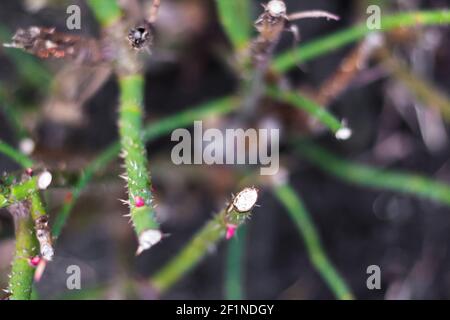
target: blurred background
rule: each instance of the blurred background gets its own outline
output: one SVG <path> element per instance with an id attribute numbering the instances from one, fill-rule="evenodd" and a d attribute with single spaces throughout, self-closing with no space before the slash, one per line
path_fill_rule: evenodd
<path id="1" fill-rule="evenodd" d="M 441 108 L 450 110 L 450 29 L 446 27 L 413 27 L 389 33 L 384 53 L 369 56 L 364 68 L 358 70 L 339 95 L 327 102 L 330 111 L 340 119 L 345 119 L 354 132 L 351 139 L 341 143 L 309 121 L 306 115 L 293 108 L 275 108 L 277 103 L 263 100 L 258 119 L 276 124 L 283 132 L 292 131 L 312 139 L 344 158 L 379 167 L 423 174 L 438 181 L 450 183 L 448 114 Z M 174 166 L 169 158 L 173 143 L 167 135 L 147 145 L 159 216 L 168 237 L 150 251 L 135 258 L 136 237 L 123 216 L 127 210 L 118 200 L 126 197 L 118 159 L 91 182 L 76 205 L 57 243 L 55 261 L 49 265 L 37 287 L 40 298 L 90 298 L 120 299 L 153 297 L 146 279 L 174 255 L 211 216 L 221 208 L 232 192 L 236 192 L 238 182 L 232 166 Z M 320 234 L 325 250 L 358 299 L 450 299 L 450 209 L 444 205 L 407 195 L 349 184 L 324 173 L 282 144 L 282 160 L 291 170 L 291 183 L 302 197 Z M 83 67 L 59 60 L 41 61 L 17 50 L 0 48 L 0 138 L 26 152 L 31 138 L 35 145 L 31 156 L 48 169 L 78 173 L 102 150 L 117 140 L 117 83 L 109 68 Z M 147 123 L 220 97 L 235 93 L 240 81 L 230 66 L 231 48 L 219 22 L 214 0 L 163 0 L 156 28 L 157 33 L 152 55 L 145 59 L 145 102 Z M 283 208 L 270 192 L 262 189 L 259 204 L 247 226 L 245 235 L 239 231 L 235 240 L 245 243 L 243 287 L 245 299 L 332 299 L 333 295 L 311 265 L 301 237 Z M 449 7 L 446 0 L 351 1 L 323 0 L 310 1 L 286 0 L 289 12 L 320 9 L 339 14 L 341 21 L 305 20 L 298 23 L 303 43 L 365 20 L 367 6 L 375 2 L 383 6 L 383 13 Z M 46 0 L 2 0 L 0 4 L 0 40 L 7 43 L 16 29 L 33 25 L 52 27 L 66 31 L 67 5 L 76 4 L 82 8 L 82 29 L 71 33 L 99 37 L 99 27 L 84 1 Z M 161 298 L 167 299 L 223 299 L 224 293 L 226 243 L 221 243 L 193 270 Z M 338 69 L 343 60 L 358 49 L 357 43 L 322 56 L 289 71 L 287 81 L 312 97 Z M 0 208 L 0 286 L 5 288 L 14 246 L 14 225 L 8 212 Z M 57 184 L 45 194 L 51 218 L 61 207 L 69 189 Z M 72 292 L 66 289 L 66 267 L 74 263 L 82 268 L 82 291 Z M 367 266 L 376 264 L 382 269 L 382 290 L 367 290 Z M 20 167 L 0 154 L 0 171 L 14 172 Z M 292 48 L 292 34 L 285 33 L 276 50 L 281 52 Z M 139 1 L 122 1 L 132 14 L 139 15 Z M 261 1 L 253 1 L 254 19 L 262 12 Z M 437 91 L 442 99 L 435 101 Z"/>

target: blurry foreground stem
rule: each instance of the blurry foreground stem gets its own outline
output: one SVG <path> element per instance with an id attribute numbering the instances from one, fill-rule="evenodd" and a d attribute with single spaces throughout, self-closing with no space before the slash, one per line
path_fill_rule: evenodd
<path id="1" fill-rule="evenodd" d="M 445 184 L 420 175 L 404 173 L 392 170 L 381 169 L 363 165 L 343 159 L 312 143 L 303 141 L 295 145 L 300 155 L 310 161 L 311 163 L 327 173 L 347 182 L 360 185 L 405 193 L 425 198 L 431 199 L 450 207 L 450 185 Z"/>
<path id="2" fill-rule="evenodd" d="M 312 221 L 308 212 L 304 206 L 301 199 L 292 188 L 291 186 L 284 184 L 274 187 L 274 194 L 287 210 L 298 229 L 303 239 L 308 252 L 309 258 L 314 267 L 325 281 L 334 294 L 339 299 L 346 300 L 353 299 L 353 295 L 344 280 L 329 260 L 322 245 L 317 231 Z"/>
<path id="3" fill-rule="evenodd" d="M 244 260 L 245 256 L 245 249 L 247 233 L 247 226 L 243 225 L 240 229 L 239 234 L 233 239 L 228 242 L 226 267 L 225 274 L 225 298 L 228 300 L 239 300 L 244 299 L 244 292 L 243 288 L 244 281 L 243 277 L 245 262 Z"/>
<path id="4" fill-rule="evenodd" d="M 183 276 L 198 264 L 201 259 L 209 252 L 214 249 L 220 239 L 224 237 L 227 232 L 229 227 L 237 228 L 244 223 L 251 213 L 251 212 L 242 213 L 237 211 L 233 208 L 229 213 L 227 207 L 211 219 L 186 245 L 181 251 L 150 279 L 151 284 L 161 295 L 165 292 Z"/>

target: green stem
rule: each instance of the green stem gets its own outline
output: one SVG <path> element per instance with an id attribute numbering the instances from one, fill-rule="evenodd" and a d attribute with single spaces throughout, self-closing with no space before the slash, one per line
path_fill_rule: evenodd
<path id="1" fill-rule="evenodd" d="M 125 162 L 127 177 L 131 219 L 137 235 L 139 239 L 145 231 L 152 230 L 158 230 L 159 225 L 156 220 L 152 196 L 150 174 L 147 168 L 147 155 L 143 139 L 142 127 L 143 107 L 142 103 L 143 99 L 144 81 L 142 75 L 129 75 L 127 76 L 121 76 L 119 80 L 121 96 L 120 101 L 119 127 L 120 132 L 122 151 Z M 139 204 L 139 201 L 143 201 L 143 205 Z M 142 246 L 141 239 L 140 246 Z"/>
<path id="2" fill-rule="evenodd" d="M 92 179 L 96 172 L 106 168 L 111 161 L 115 158 L 120 151 L 120 143 L 115 143 L 109 147 L 98 156 L 83 170 L 75 184 L 70 191 L 71 195 L 64 203 L 61 209 L 55 218 L 52 228 L 52 233 L 55 238 L 59 237 L 63 229 L 76 202 L 80 197 L 82 192 Z"/>
<path id="3" fill-rule="evenodd" d="M 121 8 L 118 5 L 116 0 L 87 0 L 87 3 L 93 12 L 95 16 L 101 25 L 106 28 L 119 21 L 122 16 Z"/>
<path id="4" fill-rule="evenodd" d="M 143 133 L 145 142 L 149 142 L 169 133 L 175 129 L 191 125 L 194 121 L 206 118 L 215 115 L 226 114 L 237 108 L 237 102 L 235 98 L 231 97 L 224 97 L 207 103 L 195 108 L 189 108 L 185 111 L 172 116 L 167 117 L 145 127 Z M 69 217 L 75 203 L 96 172 L 107 167 L 114 159 L 120 151 L 120 143 L 114 143 L 104 151 L 92 162 L 86 167 L 81 177 L 71 191 L 72 195 L 70 201 L 67 201 L 55 219 L 52 231 L 55 237 L 59 236 L 66 222 Z"/>
<path id="5" fill-rule="evenodd" d="M 33 222 L 29 213 L 30 212 L 13 212 L 17 209 L 11 207 L 10 210 L 12 212 L 15 219 L 16 231 L 16 243 L 15 256 L 12 265 L 11 277 L 9 282 L 9 286 L 8 290 L 11 295 L 9 299 L 18 300 L 29 300 L 31 296 L 34 272 L 34 268 L 29 264 L 28 259 L 35 256 L 37 252 L 36 248 L 38 247 L 33 229 Z M 25 206 L 22 204 L 16 204 L 13 206 Z M 18 210 L 27 210 L 23 208 Z"/>
<path id="6" fill-rule="evenodd" d="M 46 210 L 43 203 L 40 195 L 38 191 L 37 191 L 32 194 L 30 198 L 31 202 L 31 216 L 33 220 L 34 221 L 35 221 L 39 218 L 46 215 Z"/>
<path id="7" fill-rule="evenodd" d="M 243 281 L 244 281 L 243 277 L 244 267 L 245 248 L 247 233 L 247 226 L 243 225 L 240 229 L 238 236 L 228 242 L 227 254 L 226 261 L 225 295 L 227 300 L 240 300 L 244 299 Z"/>
<path id="8" fill-rule="evenodd" d="M 303 239 L 308 252 L 309 258 L 314 267 L 318 272 L 338 299 L 345 300 L 353 299 L 353 295 L 344 280 L 329 260 L 322 245 L 317 231 L 312 220 L 311 221 L 310 215 L 304 206 L 301 199 L 289 185 L 280 185 L 275 187 L 274 188 L 274 194 L 287 210 L 290 216 L 295 223 Z"/>
<path id="9" fill-rule="evenodd" d="M 225 32 L 233 45 L 236 52 L 246 48 L 251 38 L 252 27 L 251 18 L 251 4 L 249 0 L 216 0 L 219 18 Z"/>
<path id="10" fill-rule="evenodd" d="M 33 166 L 33 161 L 25 155 L 15 149 L 9 145 L 4 142 L 0 140 L 0 153 L 2 153 L 12 159 L 23 167 L 25 168 L 29 168 Z"/>
<path id="11" fill-rule="evenodd" d="M 308 142 L 302 142 L 297 144 L 297 149 L 303 157 L 322 170 L 344 181 L 365 186 L 396 191 L 434 200 L 450 207 L 450 186 L 446 184 L 434 181 L 426 177 L 419 175 L 375 168 L 348 161 L 340 158 L 320 147 Z"/>
<path id="12" fill-rule="evenodd" d="M 325 107 L 319 105 L 315 102 L 303 96 L 296 92 L 292 91 L 284 91 L 273 86 L 267 89 L 267 95 L 276 100 L 278 100 L 291 105 L 306 112 L 314 118 L 316 119 L 329 129 L 335 134 L 340 130 L 345 128 L 341 122 L 333 115 L 327 111 Z"/>
<path id="13" fill-rule="evenodd" d="M 223 238 L 227 230 L 227 224 L 230 223 L 240 227 L 250 215 L 250 213 L 241 213 L 233 210 L 227 214 L 227 209 L 224 209 L 210 220 L 187 244 L 183 249 L 151 278 L 150 282 L 155 289 L 161 294 L 165 292 L 169 289 L 181 278 L 189 271 L 196 266 L 203 257 L 217 244 L 219 240 Z"/>
<path id="14" fill-rule="evenodd" d="M 300 63 L 304 63 L 326 53 L 330 52 L 358 40 L 371 33 L 376 32 L 386 32 L 400 27 L 404 27 L 420 25 L 444 25 L 450 23 L 450 10 L 431 10 L 429 11 L 421 11 L 395 14 L 382 17 L 382 25 L 381 30 L 371 29 L 367 27 L 365 22 L 314 41 L 301 45 L 296 49 L 287 51 L 275 58 L 272 64 L 272 70 L 278 73 L 283 73 L 294 67 Z"/>
<path id="15" fill-rule="evenodd" d="M 9 186 L 0 185 L 0 208 L 6 207 L 15 203 L 23 201 L 29 199 L 32 195 L 36 193 L 38 189 L 37 182 L 37 177 L 32 178 L 23 182 Z"/>

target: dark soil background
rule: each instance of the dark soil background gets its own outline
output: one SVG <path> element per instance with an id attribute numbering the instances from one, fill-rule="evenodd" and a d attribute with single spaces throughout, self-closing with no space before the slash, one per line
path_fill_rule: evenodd
<path id="1" fill-rule="evenodd" d="M 323 173 L 284 147 L 283 159 L 293 167 L 291 182 L 302 197 L 319 231 L 324 246 L 330 258 L 359 299 L 450 299 L 450 257 L 448 246 L 450 239 L 450 210 L 442 205 L 410 196 L 347 184 Z M 57 243 L 55 262 L 50 264 L 38 287 L 41 298 L 60 298 L 71 293 L 65 288 L 66 266 L 76 263 L 82 268 L 83 290 L 76 298 L 147 298 L 149 290 L 145 280 L 180 249 L 189 239 L 222 205 L 236 187 L 231 172 L 233 168 L 174 166 L 170 160 L 171 142 L 169 135 L 148 145 L 150 163 L 164 231 L 170 234 L 161 244 L 139 257 L 134 257 L 135 237 L 124 215 L 127 209 L 116 199 L 125 198 L 119 159 L 90 184 L 76 206 L 67 225 Z M 156 44 L 146 69 L 146 109 L 149 122 L 236 91 L 239 83 L 223 57 L 229 52 L 229 46 L 215 14 L 214 1 L 201 0 L 163 1 Z M 408 91 L 394 79 L 383 74 L 365 84 L 352 86 L 330 106 L 335 115 L 347 119 L 355 134 L 349 141 L 339 142 L 324 133 L 314 134 L 314 139 L 345 158 L 382 167 L 420 173 L 450 184 L 448 125 L 443 126 L 438 137 L 442 143 L 423 138 L 417 108 L 430 109 L 419 105 Z M 77 171 L 117 138 L 117 84 L 113 76 L 75 112 L 83 120 L 77 121 L 69 116 L 60 122 L 55 114 L 43 111 L 50 95 L 20 76 L 14 63 L 4 52 L 8 49 L 0 48 L 0 85 L 19 102 L 24 126 L 29 129 L 38 146 L 33 156 L 50 169 L 61 168 Z M 301 238 L 285 211 L 268 190 L 261 190 L 259 205 L 248 226 L 245 260 L 245 297 L 252 299 L 333 299 L 332 294 L 310 263 Z M 419 28 L 415 39 L 393 46 L 398 55 L 447 95 L 450 87 L 450 32 L 448 27 Z M 220 299 L 224 297 L 224 268 L 226 243 L 222 243 L 162 298 L 169 299 Z M 332 0 L 300 1 L 287 1 L 288 10 L 325 9 L 343 17 L 339 22 L 307 20 L 299 22 L 302 38 L 305 42 L 356 23 L 364 16 L 362 1 Z M 11 32 L 18 28 L 32 25 L 53 26 L 65 31 L 66 1 L 48 1 L 50 5 L 36 12 L 27 11 L 26 1 L 2 0 L 0 4 L 0 25 Z M 324 55 L 289 72 L 288 79 L 307 91 L 318 87 L 338 66 L 352 46 Z M 6 210 L 0 210 L 0 287 L 6 287 L 14 230 L 11 218 Z M 449 1 L 390 1 L 390 11 L 448 7 Z M 82 7 L 82 34 L 96 37 L 100 32 L 84 1 L 70 1 Z M 367 266 L 376 264 L 382 268 L 382 290 L 367 290 Z M 0 139 L 17 146 L 18 139 L 1 108 L 0 115 Z M 46 194 L 51 215 L 57 214 L 67 189 L 53 188 Z M 59 61 L 39 61 L 53 74 L 57 74 L 67 63 Z M 0 172 L 20 169 L 4 156 L 0 156 Z M 292 46 L 292 36 L 287 33 L 278 47 L 279 52 Z M 422 48 L 424 38 L 434 36 L 438 39 L 432 50 Z M 139 291 L 128 292 L 129 282 L 138 284 Z M 261 10 L 256 0 L 254 7 L 255 18 Z M 56 104 L 58 111 L 65 108 Z"/>

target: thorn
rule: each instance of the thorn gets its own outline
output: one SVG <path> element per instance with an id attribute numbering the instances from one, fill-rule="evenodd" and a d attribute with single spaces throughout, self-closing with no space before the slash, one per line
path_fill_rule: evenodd
<path id="1" fill-rule="evenodd" d="M 130 204 L 129 200 L 118 199 L 121 203 L 125 205 L 130 206 Z"/>
<path id="2" fill-rule="evenodd" d="M 226 240 L 229 240 L 234 236 L 238 226 L 233 224 L 227 224 L 226 236 Z"/>
<path id="3" fill-rule="evenodd" d="M 45 259 L 41 259 L 41 260 L 36 269 L 34 276 L 34 280 L 37 282 L 39 282 L 42 277 L 43 274 L 45 270 L 47 262 Z"/>
<path id="4" fill-rule="evenodd" d="M 32 257 L 28 259 L 28 261 L 29 265 L 33 267 L 37 267 L 41 261 L 41 257 L 39 256 L 34 256 L 36 257 Z"/>

